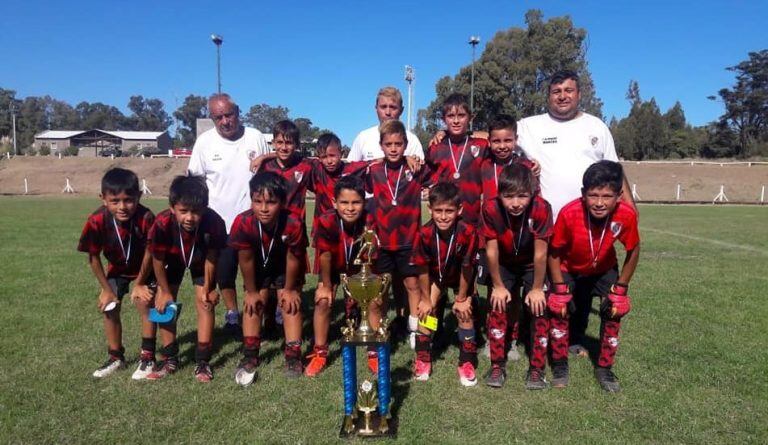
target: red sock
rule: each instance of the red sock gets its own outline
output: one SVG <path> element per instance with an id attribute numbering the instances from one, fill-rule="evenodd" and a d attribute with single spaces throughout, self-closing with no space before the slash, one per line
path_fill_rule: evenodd
<path id="1" fill-rule="evenodd" d="M 611 367 L 614 362 L 614 358 L 618 347 L 619 341 L 620 321 L 610 320 L 603 320 L 601 327 L 601 340 L 600 355 L 598 361 L 598 366 L 603 367 Z"/>
<path id="2" fill-rule="evenodd" d="M 488 339 L 490 350 L 490 359 L 493 364 L 500 364 L 506 361 L 505 348 L 505 340 L 507 329 L 507 314 L 499 311 L 492 310 L 488 315 L 487 320 L 487 327 Z"/>

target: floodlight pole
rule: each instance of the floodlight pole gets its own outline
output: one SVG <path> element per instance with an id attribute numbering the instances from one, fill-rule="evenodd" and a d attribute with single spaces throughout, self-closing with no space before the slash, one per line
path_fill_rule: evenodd
<path id="1" fill-rule="evenodd" d="M 409 65 L 405 65 L 405 79 L 408 83 L 407 120 L 407 124 L 406 129 L 411 130 L 412 128 L 412 112 L 413 90 L 413 83 L 415 80 L 415 73 L 413 67 Z"/>
<path id="2" fill-rule="evenodd" d="M 476 47 L 480 41 L 480 36 L 470 36 L 468 43 L 472 46 L 472 58 L 471 75 L 470 98 L 470 110 L 472 114 L 470 122 L 470 130 L 474 129 L 473 128 L 473 123 L 475 111 L 474 108 L 474 86 L 475 64 L 475 55 Z"/>
<path id="3" fill-rule="evenodd" d="M 13 145 L 13 151 L 14 155 L 18 155 L 17 147 L 16 126 L 16 122 L 15 115 L 16 109 L 15 105 L 12 100 L 10 103 L 10 110 L 12 118 L 12 123 Z"/>
<path id="4" fill-rule="evenodd" d="M 211 37 L 212 42 L 216 45 L 217 51 L 217 92 L 221 95 L 221 75 L 220 52 L 221 46 L 223 42 L 223 37 L 216 34 L 212 34 Z"/>

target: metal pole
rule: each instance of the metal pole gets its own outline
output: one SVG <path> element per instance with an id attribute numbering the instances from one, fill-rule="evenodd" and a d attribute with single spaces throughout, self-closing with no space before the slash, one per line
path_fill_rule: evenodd
<path id="1" fill-rule="evenodd" d="M 681 184 L 678 183 L 677 185 L 676 196 L 676 200 L 680 201 L 681 189 Z"/>
<path id="2" fill-rule="evenodd" d="M 474 85 L 475 63 L 475 52 L 476 46 L 480 41 L 479 36 L 471 36 L 469 42 L 472 47 L 472 57 L 471 74 L 470 97 L 470 111 L 472 115 L 470 122 L 470 130 L 474 129 L 473 128 L 473 121 L 475 112 L 474 107 Z"/>
<path id="3" fill-rule="evenodd" d="M 14 155 L 18 155 L 17 146 L 16 128 L 15 111 L 15 107 L 12 103 L 11 107 L 12 117 L 13 147 L 13 149 Z"/>
<path id="4" fill-rule="evenodd" d="M 221 75 L 220 54 L 220 44 L 216 44 L 217 50 L 217 87 L 218 85 L 217 91 L 220 95 L 221 91 Z"/>
<path id="5" fill-rule="evenodd" d="M 408 84 L 408 90 L 407 117 L 406 128 L 410 131 L 412 128 L 412 112 L 413 92 L 413 88 L 412 84 L 415 79 L 415 76 L 413 67 L 409 65 L 405 65 L 405 79 Z"/>
<path id="6" fill-rule="evenodd" d="M 761 189 L 760 202 L 762 203 L 764 202 L 765 194 L 765 185 L 762 185 Z"/>

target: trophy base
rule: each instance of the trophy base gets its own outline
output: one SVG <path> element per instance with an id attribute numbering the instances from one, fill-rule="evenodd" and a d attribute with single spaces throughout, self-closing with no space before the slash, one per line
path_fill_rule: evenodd
<path id="1" fill-rule="evenodd" d="M 389 341 L 389 335 L 383 336 L 376 334 L 367 336 L 355 335 L 348 337 L 344 337 L 340 340 L 342 344 L 350 344 L 356 346 L 376 346 L 390 342 Z"/>
<path id="2" fill-rule="evenodd" d="M 358 414 L 357 418 L 352 419 L 353 430 L 348 432 L 345 427 L 346 416 L 342 418 L 342 426 L 339 435 L 340 438 L 396 438 L 398 422 L 396 418 L 392 417 L 386 419 L 388 429 L 382 433 L 379 428 L 381 423 L 381 419 L 379 415 L 375 413 L 371 413 L 370 420 L 370 424 L 368 429 L 365 428 L 365 422 L 364 415 Z"/>

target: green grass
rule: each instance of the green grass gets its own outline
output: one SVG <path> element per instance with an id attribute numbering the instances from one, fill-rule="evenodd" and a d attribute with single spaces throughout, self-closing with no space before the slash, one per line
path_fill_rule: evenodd
<path id="1" fill-rule="evenodd" d="M 594 380 L 589 359 L 572 360 L 571 386 L 564 390 L 524 391 L 524 362 L 510 364 L 508 384 L 501 390 L 460 387 L 454 370 L 458 352 L 452 346 L 436 363 L 429 383 L 408 380 L 412 352 L 400 344 L 393 356 L 395 406 L 400 420 L 398 441 L 406 443 L 601 443 L 606 442 L 655 443 L 765 443 L 768 405 L 766 302 L 768 251 L 768 207 L 672 207 L 646 206 L 641 208 L 642 252 L 640 266 L 631 287 L 634 308 L 624 324 L 616 368 L 624 392 L 612 396 L 601 391 Z M 94 199 L 2 197 L 0 201 L 0 254 L 2 269 L 0 296 L 0 443 L 29 443 L 278 442 L 301 443 L 337 442 L 342 406 L 341 366 L 337 342 L 332 346 L 333 364 L 317 378 L 288 381 L 281 374 L 282 359 L 277 342 L 267 342 L 262 350 L 267 359 L 257 384 L 243 390 L 232 381 L 239 345 L 218 336 L 214 361 L 216 378 L 210 386 L 195 383 L 190 362 L 195 339 L 193 311 L 187 311 L 179 323 L 183 366 L 179 373 L 162 382 L 131 382 L 132 369 L 98 382 L 89 375 L 106 357 L 100 317 L 95 308 L 97 285 L 76 245 L 85 216 L 99 203 Z M 123 310 L 127 356 L 134 361 L 139 347 L 138 318 L 130 303 Z M 190 288 L 185 284 L 180 297 L 192 308 Z M 310 276 L 304 297 L 310 297 L 316 280 Z M 593 315 L 589 332 L 595 336 L 599 322 Z M 155 211 L 165 206 L 162 200 L 148 201 Z M 489 368 L 488 360 L 481 357 L 480 374 Z"/>

